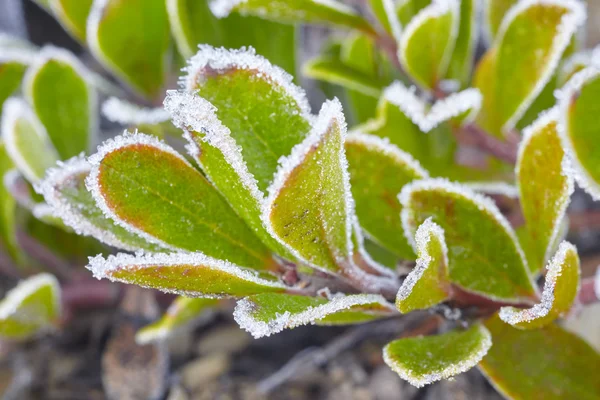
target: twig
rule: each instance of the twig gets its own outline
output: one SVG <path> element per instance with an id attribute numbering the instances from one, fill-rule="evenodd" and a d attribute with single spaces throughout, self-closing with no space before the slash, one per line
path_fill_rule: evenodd
<path id="1" fill-rule="evenodd" d="M 375 337 L 384 338 L 392 338 L 398 336 L 398 333 L 416 330 L 425 325 L 430 328 L 431 317 L 426 318 L 424 313 L 415 312 L 400 318 L 383 320 L 361 325 L 336 338 L 323 347 L 313 347 L 306 349 L 295 356 L 276 372 L 258 383 L 257 390 L 264 395 L 268 394 L 286 382 L 293 378 L 301 376 L 326 363 L 338 356 L 342 352 L 355 346 L 366 339 Z"/>
<path id="2" fill-rule="evenodd" d="M 516 163 L 518 146 L 514 141 L 502 141 L 486 132 L 474 123 L 469 123 L 460 128 L 455 130 L 455 136 L 460 143 L 476 147 L 485 152 L 501 160 L 513 165 Z"/>

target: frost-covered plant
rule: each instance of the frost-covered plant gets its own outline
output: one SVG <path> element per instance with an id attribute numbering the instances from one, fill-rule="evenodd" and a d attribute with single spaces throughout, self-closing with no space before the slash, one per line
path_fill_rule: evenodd
<path id="1" fill-rule="evenodd" d="M 596 199 L 600 196 L 600 174 L 593 118 L 600 79 L 597 55 L 579 51 L 578 33 L 585 21 L 585 6 L 577 0 L 489 1 L 484 11 L 476 0 L 370 0 L 363 14 L 334 0 L 211 0 L 213 18 L 204 2 L 159 0 L 73 2 L 49 0 L 50 8 L 74 36 L 87 40 L 90 50 L 112 73 L 152 103 L 162 101 L 169 65 L 169 26 L 180 54 L 190 58 L 176 90 L 167 90 L 163 108 L 145 108 L 113 97 L 101 106 L 106 118 L 132 129 L 101 144 L 92 156 L 77 155 L 87 150 L 96 127 L 95 92 L 117 89 L 56 49 L 33 53 L 23 84 L 27 102 L 11 99 L 4 104 L 3 131 L 6 151 L 20 172 L 43 197 L 44 218 L 126 252 L 92 257 L 87 267 L 95 277 L 180 294 L 163 319 L 137 333 L 140 344 L 161 340 L 225 299 L 236 299 L 234 319 L 257 339 L 305 324 L 350 325 L 400 317 L 412 312 L 430 322 L 430 313 L 444 315 L 420 337 L 403 332 L 383 349 L 383 360 L 404 379 L 418 387 L 453 376 L 477 366 L 506 398 L 598 398 L 600 389 L 591 371 L 600 364 L 598 352 L 556 322 L 584 298 L 577 293 L 595 286 L 581 281 L 577 248 L 564 240 L 570 228 L 566 211 L 576 182 Z M 353 31 L 302 68 L 307 75 L 326 81 L 344 100 L 327 100 L 314 116 L 304 91 L 293 82 L 289 41 L 294 32 L 279 23 L 321 23 Z M 251 48 L 231 50 L 203 44 L 192 57 L 196 43 L 219 45 L 245 39 L 273 56 L 270 62 Z M 45 76 L 56 83 L 58 73 L 76 100 L 54 101 Z M 480 28 L 485 32 L 487 52 L 474 63 Z M 88 17 L 76 21 L 71 8 L 87 5 Z M 216 39 L 215 30 L 197 22 L 209 20 L 228 34 Z M 243 36 L 263 28 L 277 35 Z M 356 124 L 348 129 L 344 109 Z M 180 132 L 185 142 L 185 152 L 178 148 Z"/>

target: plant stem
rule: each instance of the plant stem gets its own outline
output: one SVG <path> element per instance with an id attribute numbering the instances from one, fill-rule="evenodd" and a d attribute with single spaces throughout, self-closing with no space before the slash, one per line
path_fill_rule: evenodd
<path id="1" fill-rule="evenodd" d="M 598 294 L 595 289 L 596 280 L 599 279 L 596 277 L 591 277 L 582 279 L 580 289 L 578 296 L 578 300 L 581 305 L 587 305 L 595 303 L 599 301 Z"/>
<path id="2" fill-rule="evenodd" d="M 469 123 L 455 130 L 455 135 L 458 141 L 463 144 L 473 146 L 501 160 L 513 165 L 516 164 L 517 158 L 518 145 L 519 144 L 507 141 L 503 141 L 491 135 L 474 123 Z"/>

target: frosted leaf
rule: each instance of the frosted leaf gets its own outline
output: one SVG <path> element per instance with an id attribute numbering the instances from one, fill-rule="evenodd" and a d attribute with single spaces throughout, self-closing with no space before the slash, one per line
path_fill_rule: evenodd
<path id="1" fill-rule="evenodd" d="M 110 121 L 118 123 L 122 125 L 138 125 L 147 124 L 151 125 L 163 123 L 169 120 L 169 113 L 161 108 L 149 108 L 141 107 L 127 101 L 115 97 L 111 97 L 102 104 L 102 114 Z"/>
<path id="2" fill-rule="evenodd" d="M 265 292 L 284 291 L 287 287 L 265 274 L 260 274 L 253 270 L 240 267 L 227 261 L 215 259 L 199 252 L 192 253 L 159 253 L 155 254 L 145 253 L 138 253 L 134 255 L 122 253 L 105 258 L 101 255 L 89 258 L 89 262 L 86 268 L 91 271 L 94 277 L 98 279 L 108 279 L 112 281 L 138 285 L 142 287 L 158 289 L 162 291 L 188 297 L 219 298 L 234 296 L 242 296 Z"/>
<path id="3" fill-rule="evenodd" d="M 442 75 L 438 79 L 445 75 L 450 61 L 458 33 L 460 14 L 459 2 L 456 0 L 433 0 L 429 5 L 419 11 L 410 21 L 403 31 L 398 44 L 398 57 L 400 61 L 410 73 L 414 76 L 413 69 L 411 65 L 407 51 L 410 46 L 410 41 L 414 39 L 417 32 L 425 24 L 429 21 L 438 19 L 448 13 L 452 13 L 452 25 L 449 33 L 450 35 L 443 54 L 439 60 L 439 65 L 436 66 L 438 74 Z M 422 81 L 419 77 L 417 80 Z"/>
<path id="4" fill-rule="evenodd" d="M 101 187 L 99 181 L 100 165 L 104 157 L 111 153 L 128 146 L 137 145 L 144 145 L 154 147 L 161 151 L 168 153 L 180 159 L 187 165 L 193 168 L 189 162 L 172 148 L 156 138 L 142 133 L 131 133 L 125 130 L 123 135 L 105 141 L 102 145 L 98 146 L 97 153 L 89 157 L 88 161 L 91 166 L 90 172 L 85 182 L 88 189 L 96 202 L 97 206 L 101 209 L 105 216 L 126 230 L 142 238 L 151 243 L 172 251 L 181 251 L 176 247 L 172 246 L 119 218 L 112 209 L 108 205 L 101 191 Z"/>
<path id="5" fill-rule="evenodd" d="M 509 9 L 504 18 L 500 26 L 496 40 L 496 47 L 499 47 L 503 40 L 507 30 L 518 16 L 530 8 L 542 5 L 554 6 L 568 9 L 568 12 L 562 16 L 561 21 L 557 29 L 557 33 L 554 37 L 550 51 L 550 56 L 544 64 L 544 69 L 537 80 L 536 84 L 525 99 L 521 103 L 510 118 L 506 121 L 501 130 L 506 131 L 512 129 L 523 116 L 540 93 L 548 83 L 557 68 L 565 50 L 568 46 L 574 33 L 584 24 L 586 17 L 586 11 L 585 4 L 577 0 L 522 0 Z"/>
<path id="6" fill-rule="evenodd" d="M 411 121 L 419 127 L 421 131 L 428 132 L 447 120 L 458 117 L 468 112 L 468 116 L 465 122 L 473 119 L 479 111 L 482 101 L 482 96 L 478 89 L 468 89 L 458 93 L 453 94 L 441 100 L 436 101 L 434 105 L 428 109 L 428 104 L 417 96 L 414 88 L 407 89 L 401 82 L 397 81 L 384 90 L 384 98 L 389 102 L 399 107 L 402 112 L 411 119 Z"/>
<path id="7" fill-rule="evenodd" d="M 3 177 L 2 182 L 4 186 L 13 198 L 16 200 L 17 204 L 26 209 L 31 211 L 36 205 L 32 198 L 30 188 L 24 178 L 17 169 L 10 169 Z"/>
<path id="8" fill-rule="evenodd" d="M 317 269 L 328 270 L 322 265 L 318 265 L 308 260 L 306 254 L 302 255 L 297 247 L 289 243 L 276 233 L 271 216 L 275 204 L 281 192 L 287 184 L 292 173 L 304 163 L 313 150 L 318 149 L 323 140 L 327 137 L 333 127 L 338 125 L 340 132 L 342 145 L 346 137 L 346 123 L 341 104 L 338 100 L 334 99 L 323 104 L 317 120 L 309 134 L 304 141 L 293 148 L 290 155 L 281 159 L 279 167 L 270 186 L 267 191 L 268 195 L 263 205 L 261 218 L 268 232 L 290 251 L 296 258 Z M 354 213 L 354 203 L 351 195 L 348 169 L 343 144 L 338 155 L 339 159 L 335 160 L 339 167 L 338 171 L 342 180 L 343 194 L 343 209 L 338 211 L 343 213 L 344 226 L 327 226 L 326 216 L 321 216 L 321 224 L 326 236 L 330 236 L 332 230 L 342 230 L 345 237 L 345 248 L 331 249 L 336 259 L 340 261 L 345 258 L 349 258 L 353 247 L 351 238 L 352 230 L 352 217 Z M 323 161 L 318 161 L 318 166 Z M 316 203 L 312 207 L 318 207 Z M 318 190 L 323 191 L 319 186 Z M 321 174 L 326 172 L 321 170 Z"/>
<path id="9" fill-rule="evenodd" d="M 140 329 L 136 334 L 135 339 L 137 344 L 142 345 L 156 342 L 160 342 L 172 337 L 176 336 L 177 333 L 190 329 L 208 319 L 213 315 L 212 308 L 216 307 L 219 301 L 215 299 L 197 298 L 177 297 L 170 305 L 164 315 L 157 321 Z"/>
<path id="10" fill-rule="evenodd" d="M 42 273 L 22 281 L 7 293 L 5 297 L 0 303 L 0 337 L 11 339 L 25 339 L 42 330 L 49 328 L 51 323 L 61 314 L 60 286 L 55 277 L 50 274 Z"/>
<path id="11" fill-rule="evenodd" d="M 475 325 L 464 331 L 452 331 L 441 335 L 400 339 L 390 343 L 383 349 L 383 358 L 387 365 L 402 378 L 414 386 L 421 387 L 443 379 L 446 379 L 467 371 L 478 364 L 487 353 L 492 345 L 491 333 L 483 325 Z"/>
<path id="12" fill-rule="evenodd" d="M 43 176 L 44 171 L 46 167 L 52 164 L 58 159 L 58 155 L 50 142 L 47 132 L 45 128 L 31 109 L 23 100 L 15 98 L 10 98 L 5 101 L 2 112 L 2 137 L 6 145 L 6 150 L 17 168 L 25 177 L 29 182 L 34 183 L 38 182 Z M 32 134 L 35 137 L 27 137 Z"/>
<path id="13" fill-rule="evenodd" d="M 402 27 L 397 14 L 397 6 L 395 0 L 382 0 L 383 7 L 394 38 L 398 44 L 401 40 L 402 36 Z"/>
<path id="14" fill-rule="evenodd" d="M 92 220 L 84 216 L 85 208 L 91 206 L 82 202 L 79 203 L 73 199 L 66 198 L 63 192 L 66 188 L 68 191 L 72 181 L 83 178 L 89 174 L 91 167 L 87 160 L 82 155 L 63 162 L 59 162 L 57 167 L 48 170 L 45 177 L 36 187 L 36 191 L 43 196 L 52 215 L 58 217 L 68 226 L 74 229 L 76 233 L 80 235 L 91 236 L 110 246 L 135 252 L 141 248 L 156 249 L 152 246 L 148 246 L 143 239 L 134 236 L 123 242 L 122 238 L 106 227 L 113 227 L 111 221 L 102 222 L 100 226 L 97 220 Z M 115 231 L 120 231 L 121 227 L 114 227 Z M 35 212 L 39 213 L 40 209 L 36 207 Z M 121 234 L 126 235 L 127 231 Z"/>
<path id="15" fill-rule="evenodd" d="M 418 228 L 415 236 L 416 250 L 418 257 L 414 268 L 405 279 L 396 296 L 396 306 L 401 312 L 406 313 L 418 309 L 424 309 L 440 303 L 448 299 L 450 292 L 450 284 L 448 280 L 448 252 L 443 229 L 429 218 Z"/>
<path id="16" fill-rule="evenodd" d="M 507 323 L 516 327 L 528 329 L 541 327 L 550 323 L 555 319 L 570 309 L 579 289 L 579 260 L 575 246 L 568 242 L 562 242 L 558 250 L 547 266 L 547 273 L 540 303 L 528 309 L 517 309 L 513 307 L 502 307 L 499 314 L 500 319 Z"/>
<path id="17" fill-rule="evenodd" d="M 253 47 L 237 49 L 216 48 L 208 45 L 200 45 L 198 51 L 188 62 L 188 66 L 183 69 L 187 74 L 180 79 L 180 86 L 187 91 L 193 91 L 197 85 L 202 83 L 203 73 L 223 73 L 229 70 L 249 70 L 274 85 L 280 87 L 295 101 L 303 117 L 312 122 L 313 118 L 305 91 L 293 83 L 293 77 L 281 68 L 273 65 L 265 58 L 257 54 Z"/>
<path id="18" fill-rule="evenodd" d="M 558 74 L 558 83 L 565 83 L 578 72 L 588 67 L 592 66 L 600 69 L 600 47 L 596 47 L 593 49 L 589 49 L 583 50 L 572 55 L 564 60 Z"/>
<path id="19" fill-rule="evenodd" d="M 260 295 L 239 300 L 236 305 L 233 315 L 240 327 L 248 332 L 255 338 L 266 337 L 280 332 L 285 329 L 290 329 L 304 325 L 317 323 L 321 320 L 340 312 L 355 309 L 360 310 L 362 306 L 383 314 L 393 313 L 393 308 L 381 295 L 367 294 L 360 294 L 356 295 L 335 295 L 329 301 L 322 299 L 305 298 L 303 296 L 269 295 Z M 278 304 L 286 304 L 285 298 L 303 300 L 301 304 L 295 304 L 289 307 L 292 311 L 282 308 L 281 313 L 271 310 L 265 315 L 259 315 L 261 306 L 269 306 L 272 301 Z"/>
<path id="20" fill-rule="evenodd" d="M 225 159 L 232 167 L 240 177 L 242 183 L 260 205 L 264 202 L 264 194 L 259 190 L 256 179 L 250 172 L 243 158 L 241 150 L 232 136 L 230 131 L 218 118 L 216 114 L 216 108 L 209 102 L 192 92 L 176 91 L 169 90 L 164 101 L 165 110 L 170 114 L 174 125 L 183 130 L 200 132 L 204 133 L 203 140 L 221 151 Z M 187 133 L 183 136 L 188 142 L 188 152 L 197 159 L 198 149 L 191 135 Z"/>
<path id="21" fill-rule="evenodd" d="M 600 200 L 600 185 L 588 170 L 584 164 L 585 161 L 589 164 L 589 160 L 583 161 L 581 160 L 570 133 L 571 117 L 573 102 L 579 97 L 584 86 L 600 77 L 600 68 L 591 66 L 575 74 L 563 88 L 555 93 L 557 100 L 559 111 L 559 120 L 558 131 L 565 150 L 569 156 L 572 168 L 572 172 L 577 183 L 583 189 L 595 200 Z M 589 116 L 589 118 L 595 118 L 595 116 Z"/>
<path id="22" fill-rule="evenodd" d="M 365 238 L 363 234 L 363 230 L 360 225 L 356 215 L 353 219 L 353 227 L 354 249 L 360 261 L 356 259 L 356 255 L 354 258 L 354 264 L 359 268 L 363 269 L 367 272 L 374 272 L 378 275 L 386 277 L 395 280 L 397 279 L 396 273 L 373 259 L 364 247 Z M 362 264 L 366 264 L 367 269 L 361 267 Z"/>
<path id="23" fill-rule="evenodd" d="M 430 217 L 445 230 L 449 254 L 449 275 L 451 281 L 467 290 L 495 300 L 516 303 L 528 301 L 537 295 L 536 287 L 529 273 L 525 255 L 512 228 L 492 199 L 476 193 L 463 185 L 452 183 L 444 179 L 427 179 L 409 183 L 402 190 L 399 196 L 400 202 L 404 208 L 401 213 L 402 224 L 409 242 L 416 246 L 411 234 L 416 231 L 418 225 Z M 470 218 L 457 220 L 456 215 L 466 215 Z"/>

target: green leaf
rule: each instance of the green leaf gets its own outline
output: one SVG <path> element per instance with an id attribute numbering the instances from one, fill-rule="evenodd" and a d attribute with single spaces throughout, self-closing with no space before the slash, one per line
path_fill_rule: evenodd
<path id="1" fill-rule="evenodd" d="M 197 252 L 195 253 L 150 254 L 136 256 L 122 253 L 104 258 L 100 255 L 90 258 L 87 267 L 97 279 L 108 279 L 115 282 L 120 282 L 163 291 L 189 297 L 219 298 L 228 297 L 239 297 L 268 292 L 284 292 L 286 287 L 273 278 L 270 274 L 240 267 L 226 261 L 218 260 Z"/>
<path id="2" fill-rule="evenodd" d="M 454 49 L 452 53 L 447 72 L 446 79 L 451 79 L 456 80 L 460 83 L 460 87 L 465 87 L 469 84 L 473 65 L 478 34 L 478 28 L 477 19 L 479 4 L 479 0 L 460 0 L 460 21 Z"/>
<path id="3" fill-rule="evenodd" d="M 335 84 L 371 97 L 378 98 L 385 85 L 384 82 L 379 82 L 364 72 L 355 69 L 345 64 L 339 59 L 329 56 L 319 56 L 307 62 L 303 67 L 303 74 L 311 78 L 316 79 Z"/>
<path id="4" fill-rule="evenodd" d="M 428 177 L 428 173 L 408 154 L 402 151 L 392 144 L 376 136 L 357 133 L 349 134 L 345 144 L 345 149 L 348 160 L 352 193 L 356 206 L 356 214 L 362 227 L 370 238 L 400 258 L 409 259 L 415 259 L 415 253 L 403 234 L 403 230 L 399 216 L 402 209 L 397 197 L 403 186 L 414 180 Z"/>
<path id="5" fill-rule="evenodd" d="M 189 91 L 194 91 L 216 107 L 216 115 L 230 131 L 231 136 L 240 148 L 249 172 L 256 178 L 259 189 L 264 192 L 272 181 L 280 157 L 288 155 L 293 147 L 304 139 L 310 129 L 311 114 L 306 95 L 302 89 L 293 84 L 291 76 L 278 67 L 274 67 L 264 58 L 255 54 L 252 49 L 228 50 L 215 48 L 208 46 L 201 46 L 199 52 L 191 59 L 187 68 L 187 76 L 182 79 L 184 88 Z M 173 110 L 171 114 L 183 114 L 186 110 Z M 187 110 L 189 115 L 195 110 Z"/>
<path id="6" fill-rule="evenodd" d="M 217 19 L 209 9 L 208 1 L 186 0 L 167 0 L 167 7 L 172 33 L 180 53 L 186 58 L 191 57 L 197 50 L 198 44 L 207 44 L 229 48 L 238 48 L 242 46 L 251 46 L 273 63 L 281 67 L 289 73 L 294 74 L 296 69 L 295 60 L 295 50 L 296 36 L 294 27 L 264 20 L 258 17 L 244 16 L 237 14 L 231 14 L 227 18 Z"/>
<path id="7" fill-rule="evenodd" d="M 0 303 L 0 337 L 9 340 L 24 340 L 48 328 L 60 316 L 60 290 L 58 282 L 52 275 L 43 273 L 35 276 L 21 282 L 14 288 L 8 292 L 6 296 Z"/>
<path id="8" fill-rule="evenodd" d="M 484 97 L 484 113 L 480 117 L 480 123 L 489 131 L 499 136 L 515 127 L 519 121 L 552 77 L 577 28 L 584 23 L 585 10 L 581 3 L 574 1 L 525 1 L 510 9 L 503 22 L 494 45 L 479 65 L 475 84 L 481 91 Z"/>
<path id="9" fill-rule="evenodd" d="M 209 256 L 230 261 L 246 267 L 261 269 L 274 267 L 275 263 L 268 251 L 241 219 L 233 211 L 213 186 L 177 152 L 155 138 L 141 134 L 126 134 L 104 143 L 90 160 L 93 167 L 85 183 L 105 215 L 127 230 L 161 247 L 172 250 L 202 251 Z"/>
<path id="10" fill-rule="evenodd" d="M 399 45 L 398 56 L 406 71 L 417 83 L 425 89 L 436 90 L 439 82 L 445 78 L 458 33 L 460 15 L 457 0 L 448 1 L 436 1 L 422 10 L 412 19 L 403 32 Z"/>
<path id="11" fill-rule="evenodd" d="M 558 72 L 557 81 L 557 86 L 560 87 L 564 86 L 574 75 L 591 66 L 597 66 L 596 59 L 596 55 L 598 51 L 598 47 L 591 50 L 587 50 L 575 53 L 564 59 L 562 64 Z"/>
<path id="12" fill-rule="evenodd" d="M 489 331 L 483 325 L 477 324 L 466 330 L 458 331 L 457 330 L 436 336 L 405 338 L 394 341 L 385 346 L 383 352 L 384 360 L 389 367 L 414 386 L 421 387 L 442 379 L 446 379 L 467 371 L 476 365 L 488 351 L 492 344 Z"/>
<path id="13" fill-rule="evenodd" d="M 3 249 L 13 261 L 20 265 L 23 258 L 23 254 L 17 241 L 16 233 L 17 229 L 16 220 L 16 202 L 4 183 L 0 187 L 0 241 Z M 4 182 L 4 178 L 9 171 L 14 171 L 14 164 L 7 151 L 4 141 L 0 138 L 0 177 Z"/>
<path id="14" fill-rule="evenodd" d="M 58 159 L 58 154 L 49 139 L 45 128 L 23 100 L 15 98 L 10 98 L 5 103 L 2 115 L 2 136 L 8 153 L 18 170 L 32 183 L 37 183 L 44 176 L 46 169 L 54 165 Z"/>
<path id="15" fill-rule="evenodd" d="M 166 78 L 168 56 L 170 45 L 170 32 L 165 0 L 101 0 L 94 3 L 88 19 L 87 34 L 88 45 L 95 57 L 103 63 L 105 67 L 131 86 L 138 92 L 148 98 L 157 98 L 162 92 Z"/>
<path id="16" fill-rule="evenodd" d="M 232 12 L 238 12 L 243 15 L 252 15 L 278 22 L 299 23 L 319 23 L 332 24 L 360 30 L 367 32 L 374 32 L 368 22 L 352 9 L 341 2 L 334 0 L 323 1 L 315 0 L 211 0 L 210 7 L 215 16 L 221 18 L 226 17 Z"/>
<path id="17" fill-rule="evenodd" d="M 295 147 L 290 155 L 282 160 L 271 187 L 263 209 L 263 220 L 269 231 L 299 259 L 316 268 L 331 272 L 340 272 L 347 269 L 352 248 L 351 237 L 353 209 L 349 180 L 343 146 L 346 134 L 346 125 L 341 105 L 337 99 L 324 104 L 313 129 L 304 142 Z"/>
<path id="18" fill-rule="evenodd" d="M 34 59 L 33 50 L 20 46 L 20 42 L 13 43 L 12 37 L 6 37 L 0 36 L 0 109 L 5 101 L 19 88 L 27 67 Z"/>
<path id="19" fill-rule="evenodd" d="M 559 96 L 559 110 L 562 127 L 559 131 L 563 145 L 569 154 L 575 171 L 575 178 L 579 186 L 587 192 L 596 200 L 600 199 L 600 166 L 597 161 L 600 156 L 600 146 L 596 139 L 598 130 L 595 116 L 599 109 L 597 99 L 600 92 L 600 71 L 594 67 L 590 67 L 576 74 L 563 89 Z"/>
<path id="20" fill-rule="evenodd" d="M 548 265 L 541 302 L 529 309 L 521 310 L 511 307 L 502 307 L 498 316 L 507 323 L 521 329 L 536 329 L 547 325 L 568 312 L 571 308 L 579 290 L 580 280 L 580 264 L 577 249 L 571 244 L 567 242 L 562 242 L 557 252 Z"/>
<path id="21" fill-rule="evenodd" d="M 415 267 L 405 279 L 396 297 L 396 306 L 400 312 L 406 313 L 416 310 L 429 308 L 449 299 L 451 291 L 448 268 L 448 251 L 444 237 L 444 231 L 429 219 L 418 227 L 415 237 L 416 249 L 418 256 Z"/>
<path id="22" fill-rule="evenodd" d="M 189 298 L 180 296 L 175 299 L 166 312 L 158 321 L 144 327 L 137 332 L 135 338 L 137 344 L 141 345 L 164 340 L 173 336 L 178 332 L 187 328 L 217 305 L 220 300 L 205 298 Z"/>
<path id="23" fill-rule="evenodd" d="M 77 39 L 85 43 L 86 39 L 86 29 L 88 16 L 94 0 L 49 0 L 49 4 L 52 11 L 55 16 L 66 30 Z"/>
<path id="24" fill-rule="evenodd" d="M 296 295 L 269 293 L 265 293 L 248 297 L 238 301 L 234 313 L 234 318 L 241 328 L 249 332 L 255 339 L 278 333 L 285 329 L 292 329 L 299 326 L 308 324 L 327 325 L 344 325 L 361 323 L 388 316 L 394 312 L 393 307 L 382 296 L 365 294 L 353 295 L 337 295 L 329 299 L 321 297 L 312 297 Z"/>
<path id="25" fill-rule="evenodd" d="M 571 175 L 568 171 L 570 167 L 558 133 L 558 109 L 552 109 L 544 114 L 532 125 L 525 130 L 524 137 L 520 145 L 516 169 L 521 205 L 526 223 L 525 228 L 528 232 L 530 247 L 535 264 L 530 265 L 531 272 L 537 273 L 548 259 L 553 250 L 551 246 L 555 243 L 572 194 L 574 190 L 574 183 Z"/>
<path id="26" fill-rule="evenodd" d="M 402 222 L 408 235 L 412 235 L 423 222 L 430 218 L 444 230 L 448 251 L 450 280 L 468 291 L 499 301 L 518 303 L 536 298 L 537 291 L 530 277 L 524 254 L 511 227 L 492 200 L 473 192 L 465 186 L 454 184 L 442 179 L 432 179 L 414 182 L 405 186 L 399 197 L 401 203 L 404 208 L 402 212 Z"/>
<path id="27" fill-rule="evenodd" d="M 95 200 L 85 186 L 85 180 L 91 171 L 91 166 L 84 158 L 77 157 L 60 164 L 55 168 L 50 169 L 43 180 L 35 189 L 43 195 L 46 202 L 51 209 L 53 215 L 61 219 L 61 221 L 81 235 L 90 236 L 106 244 L 117 248 L 135 252 L 142 249 L 155 252 L 163 250 L 160 246 L 154 245 L 105 217 L 102 211 L 96 204 Z"/>
<path id="28" fill-rule="evenodd" d="M 575 399 L 588 400 L 600 398 L 600 382 L 595 374 L 585 371 L 597 371 L 600 366 L 600 355 L 587 343 L 575 335 L 564 330 L 555 324 L 551 324 L 542 329 L 524 331 L 515 329 L 495 316 L 484 324 L 492 333 L 493 346 L 478 366 L 498 391 L 508 398 L 518 400 L 540 399 L 549 400 Z"/>
<path id="29" fill-rule="evenodd" d="M 24 92 L 33 109 L 44 126 L 55 148 L 62 159 L 70 158 L 88 150 L 97 129 L 97 95 L 95 90 L 88 81 L 89 73 L 73 55 L 65 50 L 50 47 L 42 49 L 36 61 L 28 70 L 24 80 Z"/>
<path id="30" fill-rule="evenodd" d="M 492 41 L 497 35 L 505 16 L 511 7 L 512 7 L 520 1 L 518 0 L 485 0 L 485 19 L 487 31 L 490 41 Z"/>

